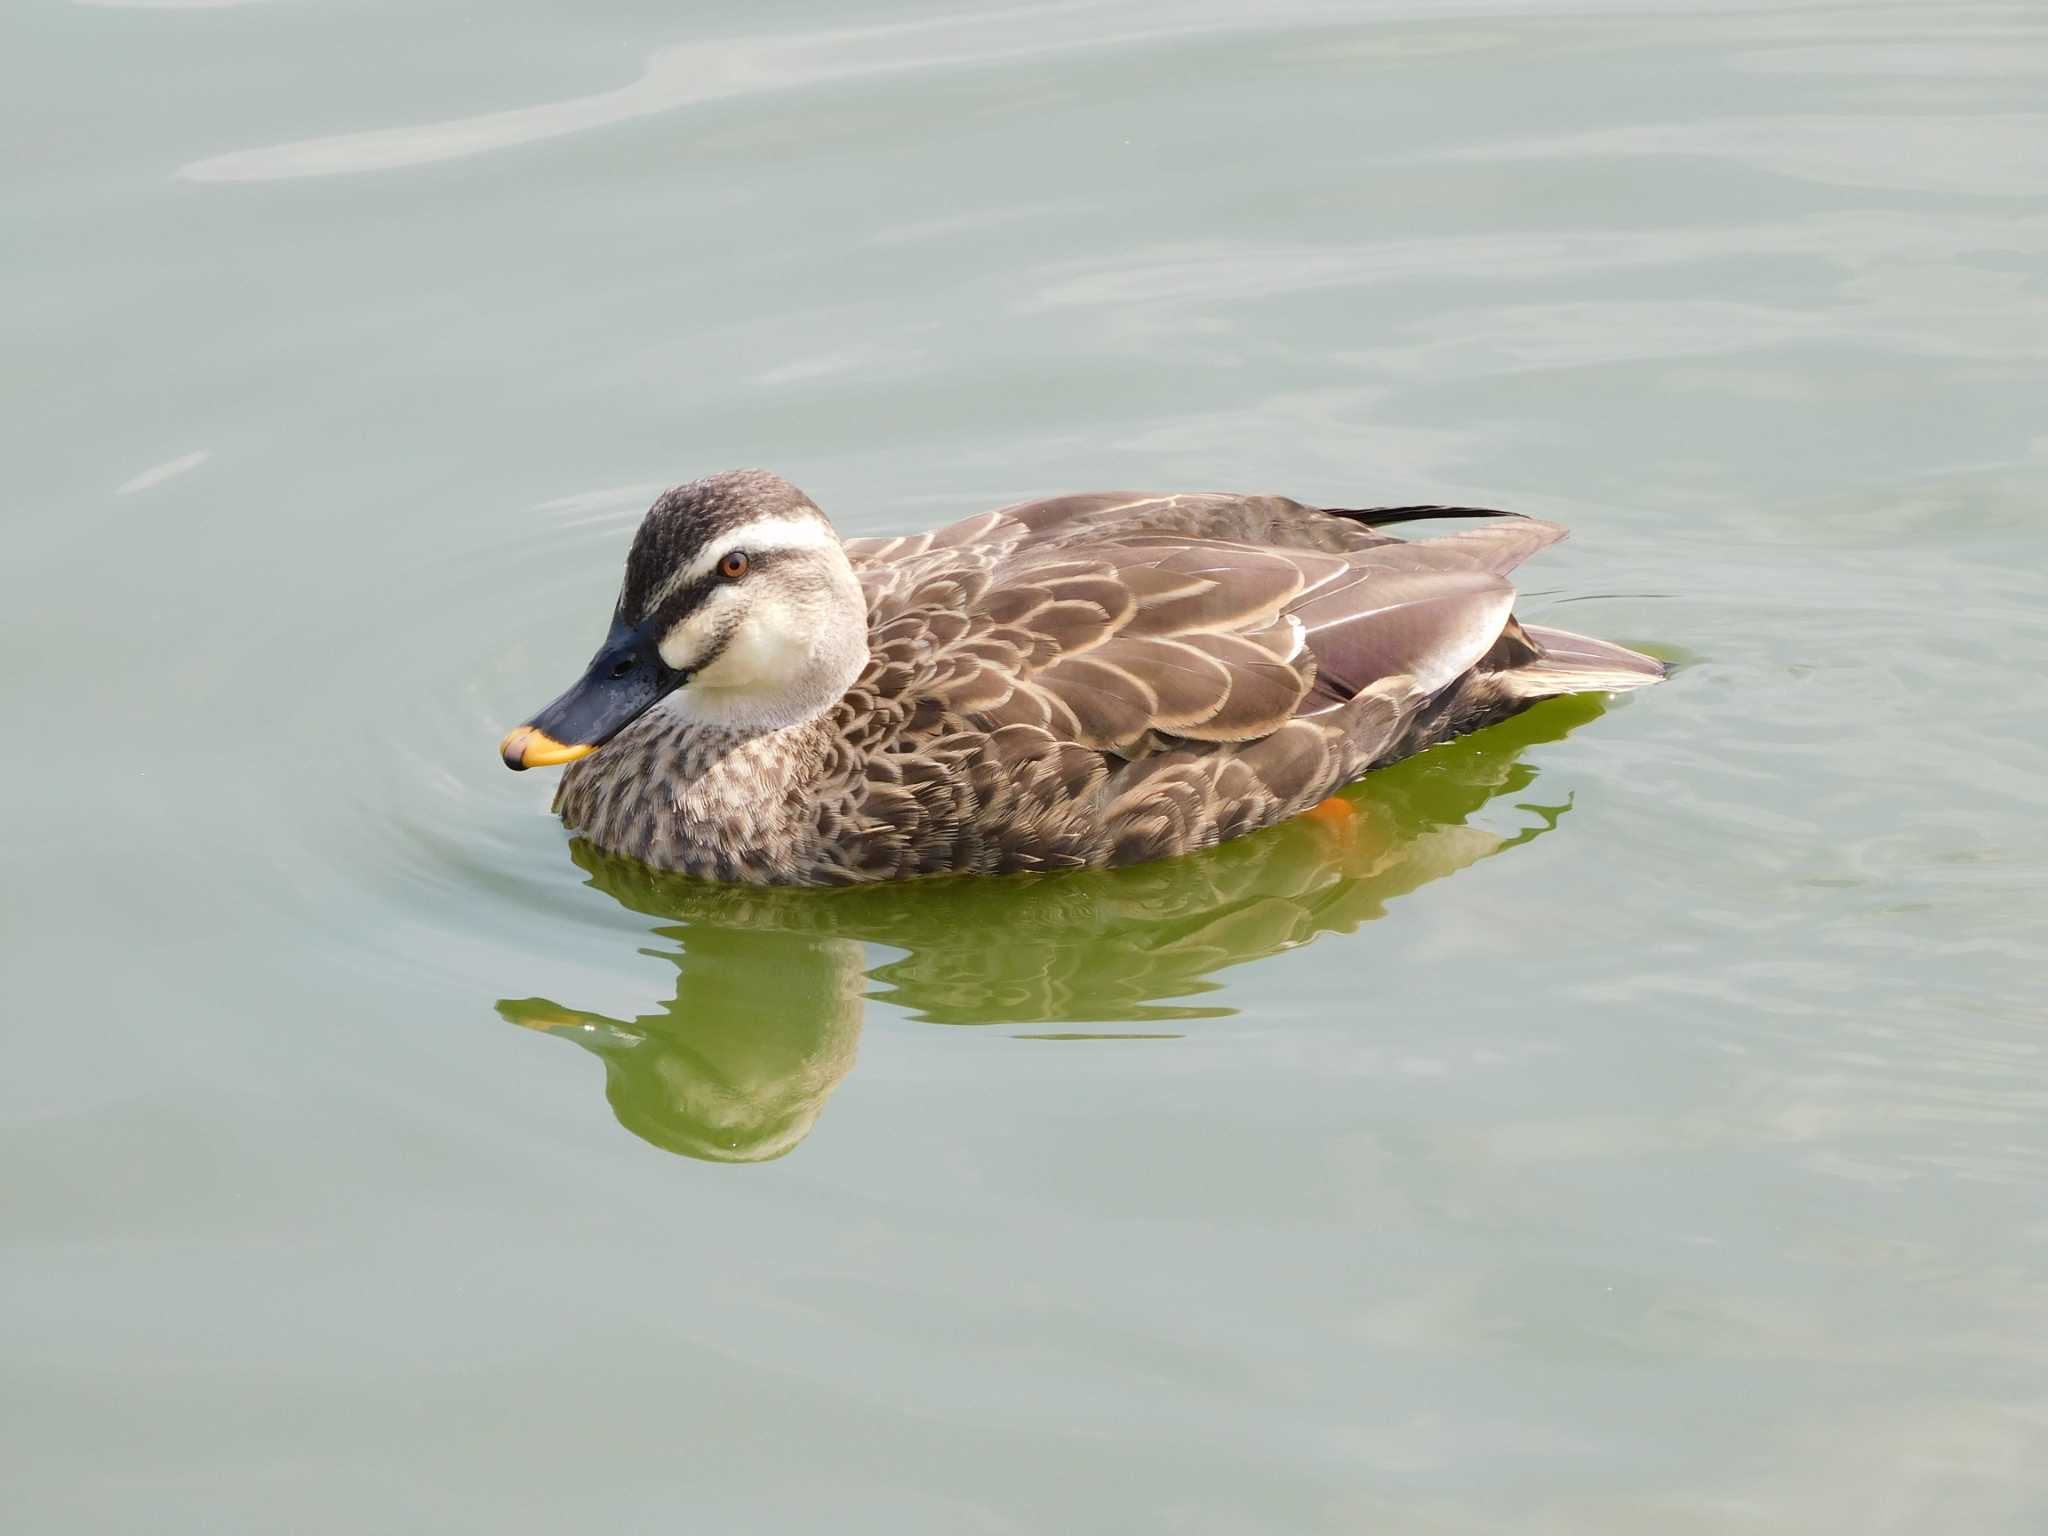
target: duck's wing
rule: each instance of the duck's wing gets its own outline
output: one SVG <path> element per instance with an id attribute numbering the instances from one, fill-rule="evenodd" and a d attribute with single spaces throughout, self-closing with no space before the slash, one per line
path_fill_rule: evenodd
<path id="1" fill-rule="evenodd" d="M 1270 735 L 1296 716 L 1333 710 L 1383 679 L 1401 677 L 1418 697 L 1444 688 L 1502 640 L 1514 594 L 1501 572 L 1563 530 L 1519 519 L 1426 544 L 1383 539 L 1360 551 L 1256 547 L 1230 540 L 1183 536 L 1170 542 L 1119 523 L 1115 533 L 1050 541 L 1015 537 L 1000 523 L 977 519 L 917 540 L 859 566 L 871 605 L 871 686 L 879 693 L 961 718 L 986 732 L 1017 724 L 1041 727 L 1060 739 L 1127 756 L 1153 751 L 1165 740 L 1241 743 Z"/>
<path id="2" fill-rule="evenodd" d="M 1278 554 L 1238 546 L 1185 543 L 994 554 L 984 547 L 949 558 L 920 557 L 879 593 L 871 587 L 870 684 L 878 694 L 956 717 L 984 732 L 1018 724 L 1041 727 L 1060 739 L 1103 750 L 1132 752 L 1154 731 L 1199 740 L 1244 740 L 1267 734 L 1289 719 L 1314 682 L 1315 662 L 1283 608 L 1304 586 L 1300 569 Z"/>
<path id="3" fill-rule="evenodd" d="M 1484 660 L 1510 666 L 1535 653 L 1511 615 L 1515 592 L 1507 577 L 1524 559 L 1566 536 L 1560 525 L 1520 517 L 1426 541 L 1395 540 L 1348 557 L 1342 570 L 1327 577 L 1289 608 L 1302 623 L 1320 665 L 1314 689 L 1302 712 L 1314 713 L 1340 706 L 1385 677 L 1407 674 L 1421 693 L 1433 695 Z"/>

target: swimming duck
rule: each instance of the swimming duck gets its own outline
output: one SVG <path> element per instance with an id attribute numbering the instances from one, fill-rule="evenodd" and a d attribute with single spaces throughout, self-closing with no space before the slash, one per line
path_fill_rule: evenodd
<path id="1" fill-rule="evenodd" d="M 658 497 L 634 535 L 609 633 L 580 680 L 500 744 L 511 769 L 569 763 L 553 803 L 566 824 L 599 848 L 666 869 L 730 883 L 836 885 L 952 873 L 1001 873 L 1131 864 L 1204 848 L 1307 811 L 1372 768 L 1506 717 L 1547 696 L 1640 687 L 1665 675 L 1659 661 L 1609 643 L 1516 621 L 1508 572 L 1566 531 L 1550 523 L 1480 508 L 1321 509 L 1273 495 L 1093 493 L 1024 502 L 909 537 L 841 539 L 813 501 L 777 475 L 748 469 L 697 480 Z M 1382 531 L 1391 524 L 1448 516 L 1485 517 L 1483 526 L 1411 541 Z"/>

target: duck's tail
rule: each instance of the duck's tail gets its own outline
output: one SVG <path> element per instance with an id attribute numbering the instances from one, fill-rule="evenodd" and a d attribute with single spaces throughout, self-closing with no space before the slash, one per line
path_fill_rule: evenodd
<path id="1" fill-rule="evenodd" d="M 1512 698 L 1529 701 L 1570 693 L 1624 691 L 1659 682 L 1669 673 L 1665 662 L 1612 643 L 1576 633 L 1528 624 L 1522 630 L 1538 654 L 1493 675 L 1493 680 Z"/>
<path id="2" fill-rule="evenodd" d="M 1424 504 L 1367 508 L 1331 508 L 1321 509 L 1328 515 L 1345 518 L 1375 528 L 1404 522 L 1473 517 L 1482 518 L 1521 518 L 1526 515 L 1500 509 L 1440 504 Z"/>

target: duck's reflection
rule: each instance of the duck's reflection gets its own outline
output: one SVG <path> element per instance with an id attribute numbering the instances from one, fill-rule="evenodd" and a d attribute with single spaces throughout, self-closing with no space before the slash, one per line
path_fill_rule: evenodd
<path id="1" fill-rule="evenodd" d="M 1602 712 L 1597 698 L 1559 698 L 1502 725 L 1376 773 L 1345 796 L 1346 814 L 1315 813 L 1201 854 L 1123 870 L 1034 877 L 940 880 L 838 890 L 788 890 L 719 886 L 658 873 L 575 842 L 570 852 L 594 885 L 629 908 L 674 922 L 655 929 L 678 972 L 675 997 L 658 1012 L 623 1021 L 537 999 L 500 1001 L 506 1019 L 576 1040 L 603 1060 L 608 1098 L 621 1125 L 653 1144 L 691 1157 L 725 1162 L 759 1162 L 786 1154 L 802 1140 L 853 1063 L 865 997 L 880 997 L 932 1023 L 1044 1025 L 1030 1033 L 1058 1036 L 1170 1034 L 1173 1022 L 1232 1014 L 1231 1007 L 1191 1000 L 1218 987 L 1216 972 L 1383 916 L 1387 901 L 1551 829 L 1566 805 L 1520 804 L 1524 829 L 1508 836 L 1468 823 L 1487 801 L 1529 788 L 1537 772 L 1519 759 L 1526 747 L 1559 738 Z M 868 945 L 903 952 L 871 966 Z"/>

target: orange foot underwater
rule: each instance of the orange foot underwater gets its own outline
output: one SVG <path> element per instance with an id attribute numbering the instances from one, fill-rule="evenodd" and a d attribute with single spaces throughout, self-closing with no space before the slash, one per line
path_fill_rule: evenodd
<path id="1" fill-rule="evenodd" d="M 1332 796 L 1300 813 L 1302 817 L 1312 818 L 1325 825 L 1335 828 L 1349 827 L 1358 813 L 1350 800 Z"/>

